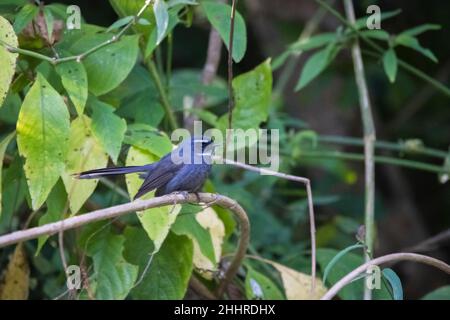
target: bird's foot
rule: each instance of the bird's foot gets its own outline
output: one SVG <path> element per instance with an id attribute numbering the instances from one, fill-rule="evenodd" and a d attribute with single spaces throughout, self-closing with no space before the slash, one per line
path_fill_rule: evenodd
<path id="1" fill-rule="evenodd" d="M 215 193 L 213 194 L 214 198 L 212 201 L 207 202 L 205 207 L 203 208 L 206 209 L 214 205 L 219 199 L 219 198 L 218 194 Z"/>
<path id="2" fill-rule="evenodd" d="M 188 194 L 190 194 L 186 191 L 176 191 L 171 194 L 177 195 L 179 194 L 183 196 L 184 200 L 187 201 L 188 199 Z M 173 206 L 169 214 L 172 214 L 174 211 L 176 207 L 177 203 L 177 199 L 175 197 L 173 204 Z"/>

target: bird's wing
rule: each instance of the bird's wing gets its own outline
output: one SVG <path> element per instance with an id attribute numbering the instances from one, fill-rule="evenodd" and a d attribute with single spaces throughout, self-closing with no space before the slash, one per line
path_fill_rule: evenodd
<path id="1" fill-rule="evenodd" d="M 183 165 L 181 164 L 174 164 L 171 162 L 159 162 L 155 168 L 149 172 L 134 198 L 135 199 L 139 198 L 146 193 L 165 185 L 173 178 Z"/>

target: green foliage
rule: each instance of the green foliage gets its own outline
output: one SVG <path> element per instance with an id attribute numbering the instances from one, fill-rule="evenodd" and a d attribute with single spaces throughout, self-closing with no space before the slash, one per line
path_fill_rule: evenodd
<path id="1" fill-rule="evenodd" d="M 255 270 L 247 265 L 247 271 L 246 275 L 245 282 L 246 297 L 251 300 L 255 299 L 260 300 L 283 300 L 284 296 L 278 287 L 267 277 L 263 274 Z"/>
<path id="2" fill-rule="evenodd" d="M 0 107 L 1 107 L 5 98 L 14 75 L 15 68 L 16 64 L 17 54 L 9 52 L 4 46 L 0 46 L 0 68 L 2 71 L 0 74 Z M 13 29 L 9 22 L 4 18 L 0 16 L 0 43 L 5 43 L 11 46 L 16 47 L 18 46 L 18 41 Z"/>
<path id="3" fill-rule="evenodd" d="M 36 80 L 24 99 L 20 112 L 17 124 L 17 141 L 20 154 L 26 158 L 25 167 L 24 167 L 32 202 L 32 207 L 35 211 L 42 205 L 65 167 L 66 156 L 69 149 L 69 114 L 65 104 L 60 96 L 45 79 L 41 74 L 38 74 Z"/>
<path id="4" fill-rule="evenodd" d="M 4 157 L 6 150 L 8 146 L 11 141 L 15 136 L 15 132 L 12 132 L 1 140 L 0 144 L 0 174 L 2 170 Z M 0 175 L 0 216 L 1 218 L 2 208 L 2 178 L 1 174 Z"/>
<path id="5" fill-rule="evenodd" d="M 444 286 L 442 287 L 437 289 L 425 295 L 422 299 L 423 300 L 450 300 L 450 286 Z"/>
<path id="6" fill-rule="evenodd" d="M 229 5 L 218 2 L 208 1 L 202 1 L 201 5 L 204 10 L 207 17 L 210 22 L 220 35 L 227 48 L 229 49 L 230 37 L 230 22 L 231 8 Z M 247 35 L 245 23 L 240 13 L 236 11 L 233 42 L 233 60 L 237 62 L 241 61 L 245 54 L 247 43 Z"/>
<path id="7" fill-rule="evenodd" d="M 86 71 L 82 63 L 71 61 L 66 63 L 60 64 L 56 66 L 56 70 L 60 76 L 63 85 L 69 96 L 77 111 L 78 115 L 82 115 L 85 107 L 88 96 L 88 83 Z"/>
<path id="8" fill-rule="evenodd" d="M 403 300 L 403 289 L 401 281 L 397 274 L 392 269 L 388 268 L 384 268 L 382 271 L 383 275 L 388 281 L 392 289 L 393 293 L 394 300 Z"/>
<path id="9" fill-rule="evenodd" d="M 383 63 L 384 69 L 391 83 L 395 82 L 397 71 L 398 66 L 396 53 L 393 49 L 389 49 L 384 53 L 383 58 Z"/>

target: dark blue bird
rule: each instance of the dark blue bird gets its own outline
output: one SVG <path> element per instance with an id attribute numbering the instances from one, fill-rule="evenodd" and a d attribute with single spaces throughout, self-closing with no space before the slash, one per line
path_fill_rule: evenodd
<path id="1" fill-rule="evenodd" d="M 85 179 L 95 179 L 105 176 L 126 174 L 133 173 L 141 173 L 140 176 L 144 181 L 134 198 L 134 200 L 149 192 L 156 189 L 155 196 L 160 196 L 176 192 L 190 192 L 195 193 L 200 191 L 210 172 L 211 168 L 211 160 L 212 148 L 207 148 L 212 145 L 213 140 L 206 137 L 195 137 L 184 141 L 175 149 L 163 157 L 157 162 L 142 166 L 135 166 L 95 169 L 83 172 L 78 174 L 76 178 Z"/>

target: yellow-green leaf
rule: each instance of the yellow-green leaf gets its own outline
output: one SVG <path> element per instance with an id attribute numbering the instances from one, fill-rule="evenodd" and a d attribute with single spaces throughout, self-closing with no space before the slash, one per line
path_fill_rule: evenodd
<path id="1" fill-rule="evenodd" d="M 41 74 L 38 73 L 36 81 L 28 92 L 21 107 L 17 124 L 17 141 L 20 154 L 26 158 L 25 167 L 25 173 L 31 197 L 33 210 L 36 210 L 42 205 L 64 169 L 68 148 L 69 132 L 70 128 L 69 115 L 66 105 L 61 97 L 50 85 Z"/>
<path id="2" fill-rule="evenodd" d="M 108 157 L 98 140 L 94 137 L 91 131 L 91 119 L 86 116 L 82 115 L 71 122 L 69 143 L 68 144 L 69 148 L 65 169 L 62 178 L 68 195 L 69 203 L 72 214 L 77 213 L 84 203 L 96 188 L 98 181 L 97 179 L 92 179 L 82 180 L 74 178 L 72 174 L 88 170 L 104 167 L 106 166 Z"/>
<path id="3" fill-rule="evenodd" d="M 143 227 L 154 244 L 154 251 L 157 253 L 168 234 L 171 226 L 174 222 L 182 206 L 178 204 L 174 206 L 170 206 L 154 208 L 138 212 L 137 215 Z M 129 150 L 126 161 L 126 166 L 141 165 L 152 163 L 160 159 L 154 155 L 136 147 L 131 147 Z M 138 174 L 127 174 L 126 179 L 127 187 L 130 197 L 134 196 L 143 182 L 143 180 L 139 178 Z M 154 197 L 154 191 L 143 196 L 142 199 L 148 199 Z"/>
<path id="4" fill-rule="evenodd" d="M 1 107 L 8 91 L 15 71 L 16 61 L 19 54 L 9 52 L 4 46 L 0 44 L 0 107 Z M 18 47 L 18 41 L 13 29 L 10 23 L 4 18 L 0 15 L 0 41 L 9 45 L 13 47 Z"/>

